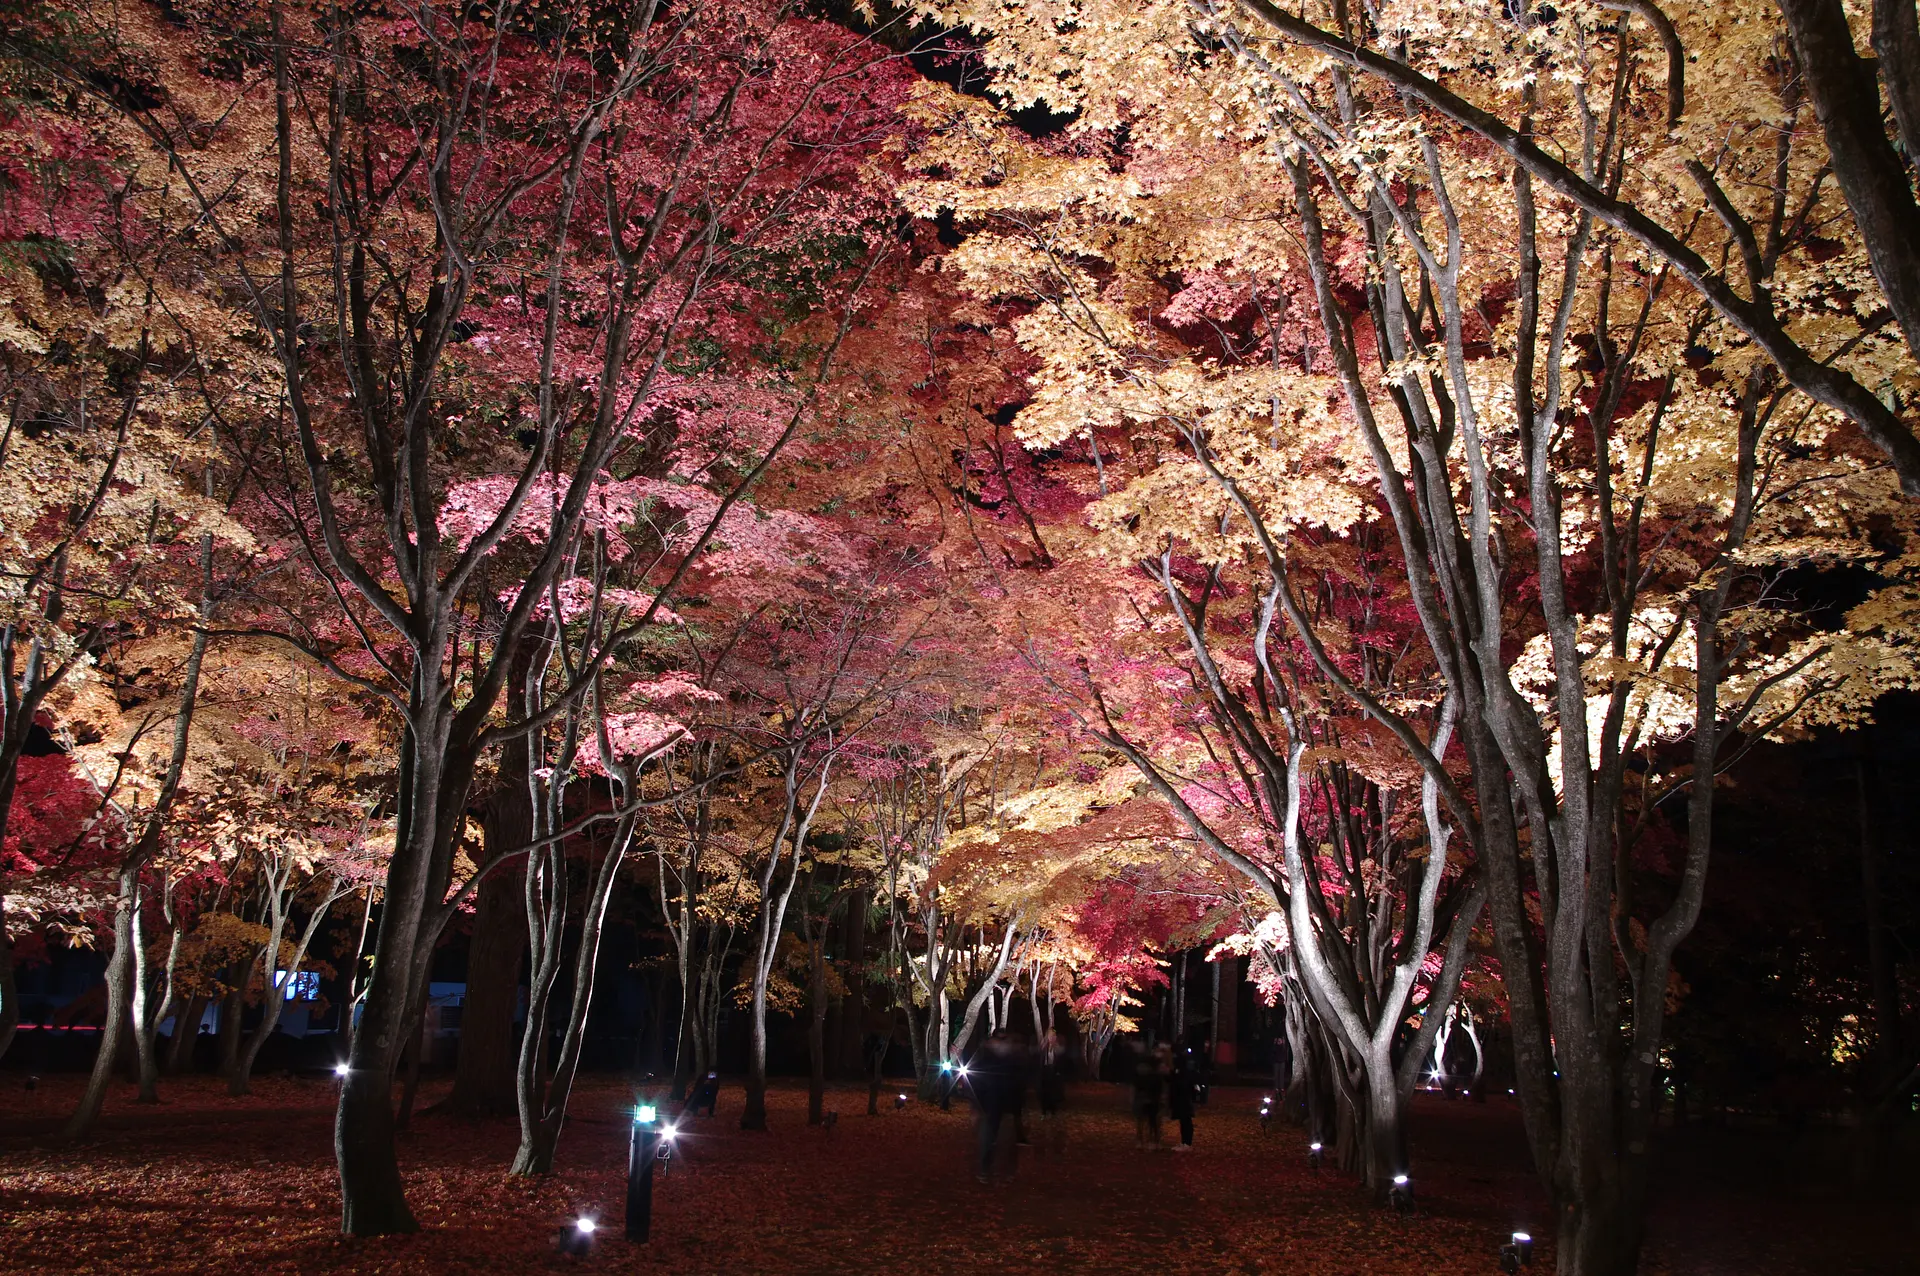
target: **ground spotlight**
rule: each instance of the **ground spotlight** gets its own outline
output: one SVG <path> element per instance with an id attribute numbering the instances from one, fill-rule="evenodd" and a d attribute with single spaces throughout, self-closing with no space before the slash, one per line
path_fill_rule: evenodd
<path id="1" fill-rule="evenodd" d="M 1395 1212 L 1404 1216 L 1413 1212 L 1413 1196 L 1409 1176 L 1402 1173 L 1394 1175 L 1387 1199 Z"/>
<path id="2" fill-rule="evenodd" d="M 1311 1168 L 1317 1170 L 1321 1167 L 1323 1160 L 1323 1144 L 1317 1141 L 1310 1143 L 1308 1160 Z"/>
<path id="3" fill-rule="evenodd" d="M 1520 1271 L 1522 1267 L 1532 1266 L 1532 1238 L 1527 1232 L 1516 1231 L 1512 1233 L 1509 1243 L 1500 1248 L 1500 1270 L 1509 1276 Z"/>
<path id="4" fill-rule="evenodd" d="M 583 1255 L 590 1252 L 597 1225 L 593 1218 L 582 1216 L 575 1220 L 573 1224 L 560 1238 L 560 1249 L 565 1253 L 572 1255 Z"/>
<path id="5" fill-rule="evenodd" d="M 350 1068 L 347 1063 L 343 1062 L 335 1065 L 333 1071 L 336 1076 L 344 1079 L 350 1072 Z"/>
<path id="6" fill-rule="evenodd" d="M 901 1093 L 896 1096 L 895 1108 L 898 1110 L 904 1109 L 907 1105 L 907 1097 L 905 1093 Z"/>

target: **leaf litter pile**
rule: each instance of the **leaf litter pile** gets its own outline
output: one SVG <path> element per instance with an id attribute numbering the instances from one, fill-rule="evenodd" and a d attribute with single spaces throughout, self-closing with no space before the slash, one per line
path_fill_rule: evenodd
<path id="1" fill-rule="evenodd" d="M 740 1090 L 724 1091 L 717 1118 L 684 1117 L 678 1154 L 656 1181 L 653 1241 L 637 1248 L 621 1237 L 629 1089 L 600 1082 L 577 1092 L 554 1176 L 529 1181 L 505 1174 L 518 1134 L 512 1121 L 476 1121 L 424 1111 L 400 1139 L 409 1201 L 423 1227 L 418 1234 L 358 1241 L 340 1237 L 331 1144 L 332 1088 L 323 1082 L 263 1077 L 250 1098 L 234 1100 L 210 1077 L 171 1082 L 162 1107 L 135 1107 L 131 1089 L 115 1093 L 98 1138 L 64 1146 L 51 1137 L 79 1079 L 53 1078 L 31 1093 L 10 1077 L 0 1121 L 0 1272 L 471 1272 L 623 1270 L 731 1273 L 1102 1271 L 1476 1276 L 1496 1270 L 1495 1247 L 1515 1227 L 1540 1235 L 1534 1271 L 1551 1271 L 1550 1224 L 1510 1106 L 1420 1101 L 1413 1127 L 1419 1213 L 1405 1220 L 1371 1204 L 1345 1174 L 1309 1169 L 1298 1130 L 1257 1121 L 1257 1090 L 1221 1087 L 1201 1112 L 1192 1155 L 1137 1151 L 1122 1093 L 1109 1086 L 1079 1086 L 1053 1131 L 1033 1122 L 1033 1146 L 1015 1148 L 1008 1133 L 993 1184 L 973 1180 L 969 1117 L 916 1102 L 866 1118 L 864 1091 L 832 1090 L 833 1129 L 807 1127 L 804 1090 L 778 1085 L 769 1097 L 771 1132 L 739 1130 Z M 1884 1206 L 1716 1195 L 1696 1182 L 1685 1199 L 1657 1205 L 1646 1271 L 1703 1275 L 1897 1270 L 1895 1229 Z M 600 1223 L 590 1254 L 565 1255 L 557 1242 L 582 1215 Z"/>

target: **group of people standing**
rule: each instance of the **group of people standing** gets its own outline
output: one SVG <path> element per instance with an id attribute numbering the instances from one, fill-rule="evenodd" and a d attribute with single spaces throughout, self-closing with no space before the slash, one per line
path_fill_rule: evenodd
<path id="1" fill-rule="evenodd" d="M 1008 1117 L 1013 1119 L 1015 1145 L 1031 1146 L 1025 1119 L 1025 1103 L 1029 1089 L 1037 1090 L 1040 1119 L 1046 1126 L 1044 1142 L 1063 1144 L 1063 1130 L 1056 1120 L 1065 1097 L 1065 1062 L 1059 1038 L 1049 1032 L 1035 1047 L 1006 1029 L 992 1033 L 955 1078 L 956 1085 L 963 1076 L 975 1111 L 978 1141 L 976 1175 L 983 1183 L 991 1179 L 1001 1133 Z M 1175 1153 L 1193 1150 L 1195 1107 L 1204 1101 L 1205 1083 L 1192 1048 L 1142 1045 L 1133 1056 L 1130 1077 L 1138 1147 L 1153 1150 L 1163 1148 L 1162 1111 L 1178 1124 L 1179 1141 L 1170 1147 Z"/>
<path id="2" fill-rule="evenodd" d="M 1192 1152 L 1195 1108 L 1201 1100 L 1205 1088 L 1190 1048 L 1176 1049 L 1165 1043 L 1155 1046 L 1141 1046 L 1134 1060 L 1132 1083 L 1138 1147 L 1155 1151 L 1163 1146 L 1161 1119 L 1162 1104 L 1179 1125 L 1180 1140 L 1171 1150 L 1177 1152 Z"/>
<path id="3" fill-rule="evenodd" d="M 1037 1091 L 1041 1120 L 1051 1125 L 1050 1134 L 1061 1133 L 1055 1121 L 1065 1098 L 1064 1052 L 1056 1035 L 1050 1032 L 1034 1047 L 1005 1029 L 993 1032 L 969 1062 L 964 1072 L 975 1110 L 978 1139 L 977 1177 L 984 1183 L 990 1179 L 1002 1126 L 1009 1115 L 1014 1119 L 1016 1145 L 1030 1145 L 1024 1112 L 1026 1095 L 1030 1086 Z"/>

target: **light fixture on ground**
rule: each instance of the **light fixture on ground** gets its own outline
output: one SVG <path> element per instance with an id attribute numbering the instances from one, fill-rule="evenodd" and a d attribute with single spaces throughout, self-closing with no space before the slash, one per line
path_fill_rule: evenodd
<path id="1" fill-rule="evenodd" d="M 1500 1270 L 1509 1276 L 1520 1271 L 1521 1267 L 1530 1267 L 1532 1263 L 1532 1239 L 1529 1233 L 1517 1231 L 1512 1233 L 1509 1242 L 1500 1249 Z"/>
<path id="2" fill-rule="evenodd" d="M 579 1216 L 560 1238 L 559 1247 L 565 1253 L 572 1255 L 584 1255 L 590 1252 L 597 1227 L 595 1220 L 587 1216 Z"/>
<path id="3" fill-rule="evenodd" d="M 896 1110 L 904 1109 L 907 1104 L 907 1097 L 905 1093 L 898 1093 L 896 1099 L 895 1106 Z"/>
<path id="4" fill-rule="evenodd" d="M 1388 1202 L 1396 1212 L 1402 1215 L 1410 1214 L 1413 1209 L 1413 1196 L 1409 1176 L 1403 1172 L 1394 1176 L 1388 1193 Z"/>
<path id="5" fill-rule="evenodd" d="M 672 1136 L 672 1127 L 662 1128 L 658 1122 L 656 1105 L 643 1103 L 636 1106 L 630 1141 L 626 1201 L 625 1234 L 629 1241 L 646 1242 L 650 1236 L 653 1178 L 656 1163 L 665 1151 Z"/>
<path id="6" fill-rule="evenodd" d="M 1323 1161 L 1324 1148 L 1321 1142 L 1310 1142 L 1308 1159 L 1310 1168 L 1317 1170 L 1321 1168 Z"/>

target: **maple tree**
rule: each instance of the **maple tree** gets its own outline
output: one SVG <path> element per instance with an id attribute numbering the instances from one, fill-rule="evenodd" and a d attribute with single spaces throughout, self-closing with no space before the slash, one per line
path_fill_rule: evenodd
<path id="1" fill-rule="evenodd" d="M 929 1099 L 987 1031 L 1075 1025 L 1090 1070 L 1126 1035 L 1189 1031 L 1189 955 L 1246 958 L 1296 1063 L 1287 1104 L 1377 1198 L 1411 1171 L 1405 1118 L 1423 1073 L 1449 1077 L 1496 1023 L 1565 1273 L 1631 1272 L 1642 1256 L 1657 1112 L 1687 984 L 1675 960 L 1706 908 L 1720 778 L 1782 742 L 1860 725 L 1915 678 L 1916 315 L 1911 6 L 1576 4 L 946 1 L 825 16 L 763 1 L 338 8 L 275 1 L 120 5 L 6 6 L 0 153 L 0 364 L 11 398 L 0 450 L 0 1052 L 19 1018 L 13 951 L 100 944 L 107 964 L 102 1042 L 68 1133 L 94 1130 L 125 1040 L 147 1102 L 217 1000 L 227 1087 L 244 1096 L 301 968 L 345 976 L 334 1153 L 348 1235 L 412 1230 L 393 1140 L 416 1106 L 430 970 L 451 929 L 471 928 L 456 1111 L 519 1115 L 515 1177 L 549 1177 L 584 1063 L 606 928 L 632 922 L 659 991 L 643 1049 L 680 1097 L 721 1064 L 725 1008 L 745 1013 L 747 1129 L 769 1126 L 769 1048 L 785 1015 L 809 1057 L 808 1121 L 824 1123 L 832 1056 L 893 1018 Z M 1900 1100 L 1902 985 L 1876 915 L 1872 1025 L 1830 1029 L 1886 1077 L 1862 1113 Z M 1821 592 L 1839 578 L 1870 582 L 1843 608 Z"/>
<path id="2" fill-rule="evenodd" d="M 1532 168 L 1489 166 L 1475 144 L 1305 47 L 1193 22 L 1185 5 L 1086 14 L 1062 31 L 1039 5 L 1013 15 L 959 4 L 935 11 L 991 36 L 980 55 L 1011 103 L 1075 112 L 1064 143 L 1030 145 L 985 104 L 927 90 L 919 112 L 937 134 L 912 199 L 924 216 L 945 207 L 977 230 L 951 256 L 982 299 L 1025 299 L 1015 331 L 1039 364 L 1015 430 L 1042 448 L 1116 429 L 1156 439 L 1155 463 L 1092 509 L 1114 555 L 1155 564 L 1230 737 L 1261 744 L 1230 709 L 1245 668 L 1209 669 L 1195 592 L 1226 566 L 1251 577 L 1214 605 L 1258 597 L 1254 683 L 1276 680 L 1261 649 L 1277 617 L 1320 681 L 1417 764 L 1436 850 L 1452 824 L 1465 834 L 1486 887 L 1514 1021 L 1519 1090 L 1538 1167 L 1560 1206 L 1563 1271 L 1629 1270 L 1637 1260 L 1654 1068 L 1674 950 L 1697 919 L 1711 838 L 1714 777 L 1756 740 L 1818 721 L 1846 721 L 1911 674 L 1903 558 L 1888 562 L 1872 537 L 1912 518 L 1894 485 L 1818 393 L 1796 399 L 1792 369 L 1744 353 L 1741 327 L 1595 226 L 1592 212 L 1536 198 Z M 1581 69 L 1562 93 L 1530 81 L 1515 91 L 1542 135 L 1561 127 L 1589 182 L 1618 184 L 1648 117 L 1628 29 L 1602 15 L 1569 12 L 1528 37 Z M 1401 578 L 1388 591 L 1437 686 L 1423 695 L 1377 686 L 1344 659 L 1353 627 L 1313 609 L 1326 534 L 1364 544 L 1368 527 L 1390 529 Z M 1753 261 L 1756 283 L 1791 269 L 1794 296 L 1810 316 L 1849 297 L 1858 279 L 1808 241 L 1811 218 L 1780 215 Z M 1774 588 L 1774 563 L 1872 561 L 1888 585 L 1833 633 Z M 1632 893 L 1637 838 L 1665 800 L 1684 792 L 1688 805 L 1681 881 L 1666 900 Z M 1768 178 L 1774 207 L 1813 210 L 1822 198 L 1820 162 L 1784 133 Z M 1469 774 L 1456 780 L 1437 729 L 1421 729 L 1421 700 L 1457 720 Z M 1496 37 L 1471 25 L 1423 26 L 1411 11 L 1380 24 L 1441 42 Z M 1152 111 L 1129 92 L 1146 75 L 1156 84 Z M 1316 737 L 1290 723 L 1284 738 L 1304 751 Z"/>

